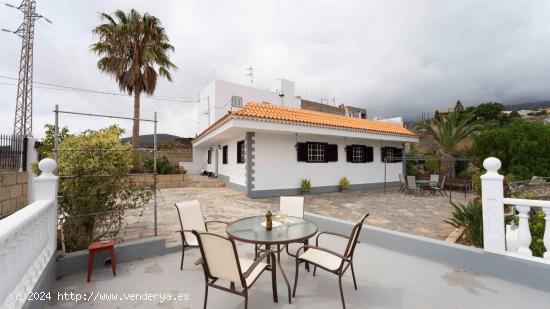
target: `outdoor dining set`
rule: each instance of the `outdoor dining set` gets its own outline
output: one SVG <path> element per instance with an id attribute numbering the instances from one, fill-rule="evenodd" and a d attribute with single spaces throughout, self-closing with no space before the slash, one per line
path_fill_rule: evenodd
<path id="1" fill-rule="evenodd" d="M 244 297 L 244 309 L 248 304 L 248 291 L 264 271 L 271 271 L 273 301 L 278 302 L 276 275 L 280 272 L 286 284 L 289 304 L 296 295 L 300 265 L 303 263 L 308 273 L 312 265 L 314 277 L 318 268 L 334 274 L 338 277 L 342 307 L 346 308 L 342 286 L 342 276 L 350 268 L 356 291 L 357 287 L 353 265 L 353 256 L 364 221 L 368 217 L 368 213 L 364 214 L 348 235 L 329 232 L 318 232 L 317 225 L 304 217 L 304 197 L 297 197 L 281 197 L 279 213 L 275 215 L 270 229 L 266 228 L 266 215 L 261 215 L 243 218 L 230 222 L 213 220 L 209 221 L 205 220 L 200 203 L 197 200 L 175 203 L 180 222 L 181 230 L 175 232 L 180 234 L 183 246 L 180 267 L 183 271 L 186 249 L 190 247 L 198 247 L 201 257 L 193 264 L 202 266 L 205 278 L 204 308 L 207 308 L 208 291 L 210 287 Z M 345 240 L 347 244 L 343 252 L 336 252 L 319 244 L 320 235 L 333 235 Z M 292 296 L 290 283 L 281 264 L 281 254 L 285 252 L 295 260 L 296 271 Z M 254 259 L 247 259 L 238 254 L 236 241 L 254 245 Z M 226 236 L 208 232 L 208 225 L 212 223 L 221 223 L 226 225 Z M 301 245 L 296 251 L 288 247 L 292 243 Z M 310 245 L 309 240 L 316 235 L 315 245 Z"/>
<path id="2" fill-rule="evenodd" d="M 423 196 L 427 191 L 430 195 L 434 195 L 437 193 L 441 194 L 441 196 L 448 196 L 445 190 L 446 176 L 441 177 L 437 174 L 431 174 L 429 179 L 418 179 L 414 176 L 400 174 L 399 177 L 400 183 L 400 187 L 399 191 L 408 194 L 413 194 L 416 196 L 420 195 Z"/>

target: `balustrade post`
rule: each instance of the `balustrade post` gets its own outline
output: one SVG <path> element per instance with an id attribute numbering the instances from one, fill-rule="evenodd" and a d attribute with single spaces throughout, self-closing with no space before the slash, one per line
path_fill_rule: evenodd
<path id="1" fill-rule="evenodd" d="M 528 257 L 532 257 L 532 252 L 529 248 L 532 239 L 531 234 L 529 227 L 529 212 L 531 208 L 530 206 L 516 205 L 516 209 L 519 213 L 518 218 L 519 216 L 518 235 L 518 251 L 517 251 L 520 256 Z"/>
<path id="2" fill-rule="evenodd" d="M 544 254 L 544 258 L 548 261 L 550 261 L 550 208 L 543 208 L 543 210 L 545 214 L 545 231 L 543 240 L 546 251 Z"/>
<path id="3" fill-rule="evenodd" d="M 50 231 L 49 240 L 50 249 L 54 252 L 57 245 L 57 206 L 58 184 L 58 176 L 54 175 L 54 173 L 57 167 L 57 163 L 51 159 L 47 158 L 40 161 L 38 166 L 41 172 L 41 175 L 33 179 L 33 201 L 44 200 L 52 200 L 54 204 L 51 215 L 48 219 L 48 230 Z"/>
<path id="4" fill-rule="evenodd" d="M 497 172 L 501 168 L 501 163 L 499 159 L 491 157 L 484 160 L 483 165 L 487 172 L 481 176 L 482 202 L 484 241 L 484 250 L 490 252 L 501 254 L 505 253 L 505 236 L 504 213 L 504 204 L 503 181 L 504 177 Z"/>

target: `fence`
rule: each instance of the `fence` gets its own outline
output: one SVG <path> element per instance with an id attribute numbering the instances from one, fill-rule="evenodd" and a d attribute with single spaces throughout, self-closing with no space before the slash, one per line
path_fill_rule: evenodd
<path id="1" fill-rule="evenodd" d="M 26 164 L 27 138 L 18 135 L 14 135 L 0 134 L 0 171 L 21 171 L 26 170 Z"/>
<path id="2" fill-rule="evenodd" d="M 482 186 L 483 227 L 484 235 L 484 247 L 485 251 L 524 258 L 550 264 L 550 201 L 527 199 L 505 198 L 503 184 L 504 177 L 498 173 L 502 163 L 497 158 L 491 157 L 482 162 L 487 173 L 481 176 Z M 529 224 L 529 220 L 530 214 L 533 210 L 542 211 L 545 217 L 545 225 L 543 243 L 546 250 L 542 258 L 533 256 L 531 248 L 532 236 Z M 519 222 L 517 230 L 513 232 L 510 228 L 505 228 L 505 205 L 510 205 L 512 209 L 511 213 L 514 214 L 516 209 L 518 212 Z"/>
<path id="3" fill-rule="evenodd" d="M 92 241 L 104 238 L 117 238 L 117 241 L 158 235 L 157 208 L 157 185 L 158 181 L 157 166 L 157 114 L 154 112 L 154 119 L 136 119 L 141 122 L 152 123 L 154 128 L 153 148 L 134 148 L 128 149 L 115 147 L 97 148 L 88 148 L 84 146 L 80 149 L 65 148 L 60 144 L 59 127 L 60 115 L 106 118 L 133 121 L 135 118 L 100 114 L 85 113 L 62 110 L 56 105 L 54 111 L 55 115 L 54 136 L 54 155 L 55 161 L 62 164 L 72 153 L 80 153 L 96 154 L 100 157 L 108 157 L 113 153 L 124 153 L 139 157 L 147 155 L 152 157 L 152 172 L 137 171 L 121 174 L 117 172 L 106 173 L 102 171 L 80 172 L 65 175 L 63 170 L 58 171 L 60 182 L 60 190 L 58 198 L 58 208 L 60 220 L 63 250 L 70 252 L 84 248 Z M 124 229 L 132 236 L 120 237 L 120 233 Z M 151 182 L 141 181 L 146 178 L 151 178 Z M 113 188 L 118 188 L 118 192 L 113 194 Z M 135 218 L 128 219 L 131 215 Z M 132 226 L 127 226 L 130 221 Z M 139 220 L 135 217 L 144 219 Z"/>

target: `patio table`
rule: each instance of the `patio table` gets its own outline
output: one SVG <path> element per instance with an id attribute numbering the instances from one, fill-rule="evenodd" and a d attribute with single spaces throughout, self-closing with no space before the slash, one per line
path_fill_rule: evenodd
<path id="1" fill-rule="evenodd" d="M 262 224 L 266 220 L 265 216 L 258 216 L 248 217 L 237 220 L 228 225 L 226 232 L 228 236 L 236 240 L 252 244 L 265 245 L 267 250 L 272 246 L 277 246 L 279 253 L 281 245 L 287 245 L 291 243 L 307 243 L 308 239 L 314 236 L 318 230 L 317 226 L 312 222 L 302 218 L 289 216 L 284 219 L 279 219 L 275 216 L 272 230 L 267 230 Z M 287 286 L 290 301 L 290 284 L 286 275 L 281 265 L 281 259 L 276 257 L 278 265 L 285 281 Z"/>
<path id="2" fill-rule="evenodd" d="M 438 183 L 430 180 L 426 180 L 420 179 L 415 181 L 417 182 L 416 183 L 419 188 L 420 188 L 421 192 L 422 196 L 423 194 L 423 190 L 424 192 L 425 188 L 435 185 Z"/>

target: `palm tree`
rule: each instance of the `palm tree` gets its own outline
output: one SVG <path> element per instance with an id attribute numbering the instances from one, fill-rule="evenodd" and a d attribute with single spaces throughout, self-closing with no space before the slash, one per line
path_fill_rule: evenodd
<path id="1" fill-rule="evenodd" d="M 147 13 L 142 15 L 133 9 L 126 13 L 118 9 L 112 16 L 105 13 L 100 14 L 101 20 L 105 22 L 94 28 L 93 33 L 99 36 L 99 41 L 91 45 L 91 51 L 101 57 L 96 65 L 101 71 L 114 76 L 119 86 L 120 90 L 134 96 L 134 107 L 132 144 L 134 148 L 139 148 L 140 104 L 140 98 L 142 91 L 149 95 L 154 93 L 159 75 L 172 82 L 170 70 L 178 68 L 170 60 L 167 55 L 168 51 L 174 51 L 174 47 L 170 45 L 169 40 L 159 19 Z"/>
<path id="2" fill-rule="evenodd" d="M 454 156 L 456 153 L 456 147 L 460 141 L 471 135 L 475 131 L 480 129 L 482 125 L 473 122 L 475 115 L 470 115 L 464 116 L 457 113 L 450 113 L 450 115 L 435 117 L 431 123 L 423 123 L 415 125 L 415 130 L 425 130 L 429 135 L 433 137 L 435 141 L 439 146 L 438 152 L 441 156 L 440 173 L 447 176 L 448 179 L 455 177 L 456 173 Z"/>

